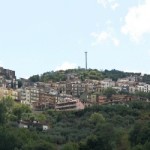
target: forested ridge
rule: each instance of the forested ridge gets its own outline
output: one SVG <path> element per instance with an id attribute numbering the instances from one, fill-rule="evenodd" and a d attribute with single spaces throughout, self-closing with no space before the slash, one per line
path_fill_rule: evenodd
<path id="1" fill-rule="evenodd" d="M 85 108 L 84 110 L 78 111 L 69 111 L 63 112 L 52 110 L 48 110 L 44 112 L 40 113 L 36 113 L 30 110 L 27 106 L 13 102 L 10 98 L 5 98 L 0 103 L 0 150 L 150 150 L 150 103 L 146 102 L 139 101 L 135 101 L 124 104 L 106 105 L 101 106 L 97 105 L 90 107 Z M 41 122 L 46 122 L 49 126 L 49 131 L 43 132 L 35 128 L 25 129 L 18 128 L 17 124 L 20 119 L 33 120 L 38 120 Z"/>
<path id="2" fill-rule="evenodd" d="M 114 70 L 105 70 L 89 69 L 88 70 L 82 69 L 68 69 L 70 70 L 62 71 L 52 71 L 46 72 L 40 75 L 34 75 L 29 78 L 30 81 L 35 82 L 40 82 L 38 81 L 44 82 L 48 82 L 50 80 L 55 81 L 53 82 L 64 81 L 67 79 L 66 75 L 72 73 L 78 75 L 79 79 L 81 79 L 83 82 L 86 78 L 87 79 L 101 80 L 105 78 L 110 78 L 114 81 L 117 81 L 117 79 L 135 75 L 140 77 L 141 73 L 133 73 L 125 72 L 113 69 Z M 149 82 L 150 80 L 150 75 L 144 75 L 143 81 L 145 82 Z"/>

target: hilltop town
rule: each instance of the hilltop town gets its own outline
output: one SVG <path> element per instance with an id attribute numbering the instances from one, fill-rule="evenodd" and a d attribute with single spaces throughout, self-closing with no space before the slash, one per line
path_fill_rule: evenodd
<path id="1" fill-rule="evenodd" d="M 14 71 L 0 67 L 0 98 L 6 97 L 10 97 L 19 103 L 25 104 L 29 106 L 34 110 L 43 110 L 47 109 L 64 110 L 78 110 L 83 109 L 88 106 L 95 104 L 101 105 L 103 104 L 123 102 L 141 99 L 148 101 L 150 97 L 149 92 L 150 92 L 149 75 L 143 75 L 143 76 L 139 73 L 127 73 L 115 70 L 110 71 L 106 70 L 102 72 L 102 71 L 95 70 L 89 69 L 90 70 L 82 69 L 77 69 L 64 71 L 50 72 L 45 73 L 41 76 L 35 75 L 27 79 L 19 78 L 21 79 L 16 79 L 15 71 Z"/>
<path id="2" fill-rule="evenodd" d="M 27 79 L 17 79 L 14 71 L 0 67 L 0 73 L 0 139 L 0 149 L 4 149 L 8 150 L 12 149 L 33 150 L 41 149 L 50 150 L 96 150 L 100 149 L 107 150 L 134 150 L 138 149 L 145 150 L 149 150 L 150 146 L 149 141 L 150 121 L 150 105 L 149 101 L 150 97 L 150 75 L 142 75 L 139 73 L 130 73 L 114 70 L 109 71 L 107 70 L 101 71 L 90 69 L 75 69 L 63 71 L 47 72 L 40 75 L 34 75 Z"/>

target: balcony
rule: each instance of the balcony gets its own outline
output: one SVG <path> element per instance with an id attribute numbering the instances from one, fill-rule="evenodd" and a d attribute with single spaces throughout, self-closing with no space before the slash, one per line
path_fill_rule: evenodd
<path id="1" fill-rule="evenodd" d="M 68 104 L 64 105 L 57 105 L 56 104 L 55 109 L 67 109 L 76 108 L 76 103 L 72 104 Z"/>

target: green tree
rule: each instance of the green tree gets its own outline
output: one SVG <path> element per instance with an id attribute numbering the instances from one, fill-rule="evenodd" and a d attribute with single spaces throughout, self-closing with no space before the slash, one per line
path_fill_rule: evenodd
<path id="1" fill-rule="evenodd" d="M 98 113 L 94 112 L 96 113 L 94 113 L 91 115 L 89 121 L 90 119 L 90 123 L 91 122 L 95 125 L 97 125 L 99 123 L 104 123 L 105 121 L 105 119 L 102 114 Z"/>
<path id="2" fill-rule="evenodd" d="M 106 91 L 105 89 L 103 93 L 108 99 L 112 97 L 113 94 L 116 94 L 116 90 L 112 88 L 107 88 Z"/>
<path id="3" fill-rule="evenodd" d="M 34 141 L 25 145 L 22 149 L 25 150 L 56 150 L 56 146 L 51 143 L 47 142 L 43 140 L 38 140 L 40 141 Z"/>
<path id="4" fill-rule="evenodd" d="M 31 112 L 31 110 L 28 106 L 23 104 L 18 104 L 20 105 L 15 105 L 15 107 L 13 109 L 13 113 L 17 118 L 18 122 L 20 119 L 21 121 L 22 115 L 23 117 L 26 112 L 27 114 Z"/>
<path id="5" fill-rule="evenodd" d="M 2 124 L 6 123 L 9 118 L 10 114 L 11 114 L 12 110 L 14 104 L 12 98 L 8 97 L 4 98 L 0 101 L 0 123 Z"/>
<path id="6" fill-rule="evenodd" d="M 18 88 L 21 88 L 22 86 L 22 82 L 19 78 L 17 81 L 18 81 Z"/>
<path id="7" fill-rule="evenodd" d="M 6 118 L 7 114 L 6 116 L 7 110 L 5 106 L 1 101 L 0 104 L 0 124 L 4 125 L 2 124 L 6 123 L 7 119 L 7 116 Z"/>
<path id="8" fill-rule="evenodd" d="M 38 75 L 34 75 L 32 76 L 28 79 L 32 82 L 39 82 L 40 80 L 40 76 Z"/>
<path id="9" fill-rule="evenodd" d="M 150 127 L 149 123 L 146 123 L 140 122 L 136 124 L 135 124 L 133 128 L 130 133 L 130 139 L 132 146 L 134 146 L 140 144 L 144 145 L 145 143 L 150 142 Z"/>
<path id="10" fill-rule="evenodd" d="M 78 149 L 78 144 L 70 142 L 66 144 L 65 144 L 61 150 L 78 150 L 79 148 Z"/>

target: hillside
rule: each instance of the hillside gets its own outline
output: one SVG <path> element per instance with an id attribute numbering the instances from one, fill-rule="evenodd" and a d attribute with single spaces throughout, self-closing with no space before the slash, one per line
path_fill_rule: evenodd
<path id="1" fill-rule="evenodd" d="M 133 75 L 139 76 L 142 74 L 140 73 L 133 73 L 125 72 L 117 70 L 114 69 L 109 71 L 109 70 L 100 71 L 96 69 L 87 69 L 89 70 L 81 69 L 68 69 L 70 70 L 63 71 L 59 71 L 53 72 L 55 71 L 46 72 L 41 75 L 34 75 L 29 78 L 30 81 L 35 82 L 40 82 L 38 81 L 45 82 L 49 82 L 47 81 L 51 80 L 55 82 L 64 81 L 67 79 L 67 74 L 76 74 L 83 82 L 85 79 L 89 79 L 100 80 L 106 78 L 110 78 L 115 81 L 117 81 L 117 79 L 122 78 Z M 145 83 L 148 80 L 150 80 L 150 78 L 147 74 L 144 79 Z"/>
<path id="2" fill-rule="evenodd" d="M 22 105 L 12 105 L 12 101 L 9 99 L 7 99 L 0 102 L 0 140 L 0 149 L 10 150 L 17 150 L 15 149 L 24 150 L 88 150 L 146 150 L 150 150 L 150 103 L 136 101 L 132 102 L 122 105 L 109 105 L 97 106 L 89 107 L 84 110 L 80 111 L 64 112 L 57 112 L 53 110 L 49 110 L 45 112 L 39 114 L 32 112 L 28 109 Z M 19 129 L 14 121 L 21 118 L 36 119 L 47 122 L 51 128 L 46 132 L 42 132 L 34 127 L 29 129 Z"/>

